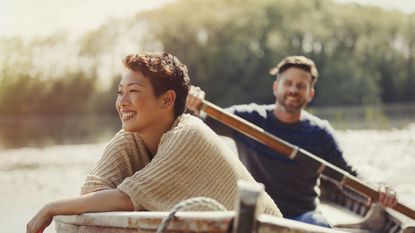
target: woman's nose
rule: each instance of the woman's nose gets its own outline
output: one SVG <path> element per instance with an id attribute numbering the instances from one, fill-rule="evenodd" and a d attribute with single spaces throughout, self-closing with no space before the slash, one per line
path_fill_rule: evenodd
<path id="1" fill-rule="evenodd" d="M 120 94 L 117 99 L 117 101 L 120 106 L 124 106 L 128 104 L 129 102 L 129 100 L 128 95 L 124 94 Z"/>

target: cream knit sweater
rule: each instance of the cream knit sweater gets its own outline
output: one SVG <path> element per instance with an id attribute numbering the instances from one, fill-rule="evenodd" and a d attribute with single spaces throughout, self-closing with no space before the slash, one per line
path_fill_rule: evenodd
<path id="1" fill-rule="evenodd" d="M 193 197 L 203 196 L 212 198 L 216 200 L 229 210 L 234 210 L 237 196 L 237 181 L 242 180 L 255 182 L 253 178 L 237 157 L 221 140 L 216 134 L 199 119 L 185 113 L 177 119 L 171 129 L 162 136 L 156 155 L 152 158 L 141 139 L 136 133 L 121 131 L 115 135 L 105 150 L 103 157 L 90 172 L 81 190 L 82 194 L 100 190 L 116 188 L 125 193 L 130 197 L 136 210 L 167 211 L 180 201 Z M 267 193 L 263 192 L 259 201 L 260 212 L 276 216 L 282 216 L 279 210 Z"/>

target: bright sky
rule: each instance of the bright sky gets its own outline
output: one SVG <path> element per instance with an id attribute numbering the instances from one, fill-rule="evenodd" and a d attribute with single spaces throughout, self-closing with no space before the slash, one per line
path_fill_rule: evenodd
<path id="1" fill-rule="evenodd" d="M 8 36 L 19 35 L 27 38 L 37 35 L 47 35 L 57 31 L 67 31 L 79 34 L 97 27 L 105 22 L 110 18 L 121 18 L 130 17 L 139 11 L 156 7 L 172 0 L 73 0 L 0 0 L 0 36 Z"/>
<path id="2" fill-rule="evenodd" d="M 132 16 L 138 11 L 156 7 L 175 0 L 111 0 L 107 1 L 103 0 L 0 0 L 0 37 L 17 35 L 29 38 L 38 35 L 46 35 L 58 31 L 67 31 L 78 34 L 82 33 L 97 27 L 105 22 L 110 18 L 123 18 Z M 339 2 L 357 2 L 363 4 L 377 5 L 389 9 L 398 9 L 406 13 L 415 12 L 415 1 L 411 0 L 335 0 Z"/>

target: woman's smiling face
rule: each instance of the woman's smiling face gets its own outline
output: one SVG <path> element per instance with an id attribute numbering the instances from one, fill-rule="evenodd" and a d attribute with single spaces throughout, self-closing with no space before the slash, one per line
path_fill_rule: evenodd
<path id="1" fill-rule="evenodd" d="M 116 108 L 122 122 L 122 126 L 124 130 L 142 133 L 146 132 L 146 130 L 151 130 L 152 126 L 157 123 L 163 113 L 162 108 L 162 103 L 161 98 L 155 97 L 154 90 L 148 78 L 146 77 L 140 72 L 129 70 L 128 71 L 120 82 L 118 89 L 118 94 L 116 102 Z"/>

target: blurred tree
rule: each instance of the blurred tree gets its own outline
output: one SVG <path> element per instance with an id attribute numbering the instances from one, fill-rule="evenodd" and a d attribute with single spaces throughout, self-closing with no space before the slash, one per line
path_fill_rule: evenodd
<path id="1" fill-rule="evenodd" d="M 219 0 L 213 1 L 191 0 L 177 0 L 161 8 L 142 12 L 128 20 L 111 20 L 101 27 L 86 34 L 76 41 L 70 41 L 66 34 L 57 34 L 42 38 L 36 38 L 27 44 L 18 38 L 0 39 L 0 115 L 27 114 L 41 114 L 114 113 L 115 94 L 121 71 L 120 59 L 129 53 L 164 50 L 178 56 L 188 66 L 193 83 L 202 87 L 207 93 L 210 100 L 222 106 L 247 102 L 270 103 L 274 100 L 271 90 L 273 79 L 267 72 L 287 55 L 304 55 L 314 59 L 320 72 L 320 80 L 317 85 L 317 94 L 312 105 L 376 105 L 384 103 L 415 101 L 415 95 L 412 89 L 415 85 L 415 14 L 408 15 L 395 11 L 387 11 L 376 7 L 353 4 L 341 4 L 328 0 Z"/>

